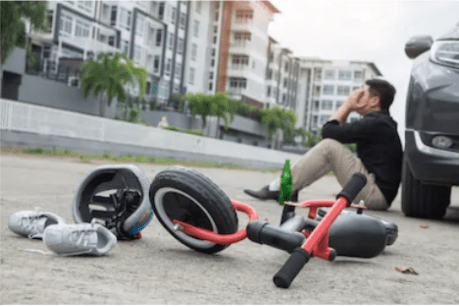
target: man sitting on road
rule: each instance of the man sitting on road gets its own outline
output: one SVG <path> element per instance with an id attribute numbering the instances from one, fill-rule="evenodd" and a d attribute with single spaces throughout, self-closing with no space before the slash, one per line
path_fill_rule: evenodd
<path id="1" fill-rule="evenodd" d="M 385 80 L 378 79 L 366 80 L 367 86 L 354 91 L 324 126 L 322 132 L 323 140 L 292 164 L 291 172 L 292 176 L 292 201 L 297 201 L 298 191 L 309 185 L 329 172 L 333 171 L 340 185 L 344 187 L 354 173 L 359 172 L 367 176 L 367 184 L 357 196 L 354 201 L 364 200 L 366 205 L 369 209 L 380 210 L 387 210 L 396 196 L 401 179 L 401 169 L 403 152 L 399 136 L 397 132 L 397 124 L 389 114 L 389 108 L 393 101 L 395 93 L 395 88 Z M 279 199 L 280 177 L 260 190 L 244 190 L 245 193 L 259 199 Z M 351 123 L 346 123 L 348 116 L 353 110 L 363 116 L 360 120 Z M 356 143 L 357 149 L 357 157 L 341 143 Z"/>

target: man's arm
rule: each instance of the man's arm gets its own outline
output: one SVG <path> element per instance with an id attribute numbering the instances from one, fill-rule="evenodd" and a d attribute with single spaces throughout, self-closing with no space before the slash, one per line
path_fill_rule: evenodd
<path id="1" fill-rule="evenodd" d="M 352 111 L 355 111 L 365 106 L 360 101 L 364 94 L 364 89 L 362 88 L 358 89 L 351 93 L 343 104 L 336 112 L 334 115 L 330 117 L 329 121 L 337 120 L 338 122 L 342 124 L 346 123 L 347 119 L 349 115 Z"/>

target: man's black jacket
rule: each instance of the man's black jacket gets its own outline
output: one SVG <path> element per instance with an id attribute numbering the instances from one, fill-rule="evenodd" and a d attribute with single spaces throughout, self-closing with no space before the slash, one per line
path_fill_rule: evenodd
<path id="1" fill-rule="evenodd" d="M 401 180 L 401 169 L 403 153 L 399 136 L 397 132 L 397 123 L 393 120 L 388 111 L 381 111 L 368 114 L 356 122 L 341 124 L 336 120 L 329 121 L 323 127 L 322 134 L 323 138 L 329 138 L 334 139 L 342 143 L 356 143 L 357 149 L 357 155 L 361 160 L 369 173 L 373 173 L 376 179 L 375 181 L 385 198 L 389 206 L 396 196 Z"/>

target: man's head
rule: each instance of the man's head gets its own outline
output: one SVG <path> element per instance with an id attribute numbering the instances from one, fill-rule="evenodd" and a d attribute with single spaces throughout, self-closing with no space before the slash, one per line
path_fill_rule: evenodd
<path id="1" fill-rule="evenodd" d="M 395 88 L 388 82 L 384 80 L 380 79 L 371 79 L 366 81 L 366 83 L 369 87 L 370 98 L 377 97 L 379 98 L 379 101 L 381 110 L 388 110 L 392 103 L 396 92 Z"/>

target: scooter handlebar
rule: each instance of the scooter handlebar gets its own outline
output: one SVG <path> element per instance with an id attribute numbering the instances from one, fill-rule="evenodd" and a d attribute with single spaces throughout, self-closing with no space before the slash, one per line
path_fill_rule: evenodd
<path id="1" fill-rule="evenodd" d="M 349 203 L 350 203 L 354 200 L 357 195 L 363 188 L 366 184 L 367 180 L 366 176 L 361 173 L 355 173 L 351 178 L 344 188 L 342 190 L 337 196 L 337 198 L 341 196 L 342 197 L 346 198 Z"/>
<path id="2" fill-rule="evenodd" d="M 311 256 L 304 248 L 298 247 L 291 254 L 289 258 L 278 272 L 273 278 L 274 283 L 278 287 L 284 288 L 288 288 L 293 280 L 301 270 L 303 267 L 309 260 Z"/>

